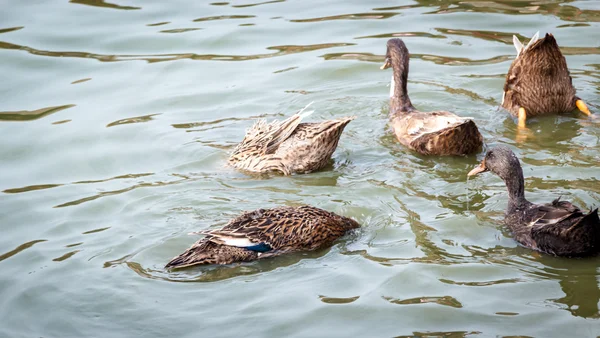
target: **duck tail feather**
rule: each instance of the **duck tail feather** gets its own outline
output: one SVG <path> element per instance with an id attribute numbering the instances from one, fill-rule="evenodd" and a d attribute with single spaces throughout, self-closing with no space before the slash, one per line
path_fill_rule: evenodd
<path id="1" fill-rule="evenodd" d="M 513 44 L 517 52 L 517 56 L 519 56 L 519 55 L 523 49 L 523 45 L 520 41 L 516 35 L 513 35 Z"/>

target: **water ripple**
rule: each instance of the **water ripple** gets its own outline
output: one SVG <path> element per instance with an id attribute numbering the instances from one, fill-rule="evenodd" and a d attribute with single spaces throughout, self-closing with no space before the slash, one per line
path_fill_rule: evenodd
<path id="1" fill-rule="evenodd" d="M 42 184 L 38 185 L 33 185 L 17 188 L 12 188 L 1 191 L 8 194 L 23 193 L 33 191 L 53 188 L 63 186 L 68 184 Z M 153 175 L 153 173 L 142 173 L 138 174 L 131 174 L 121 175 L 105 179 L 97 180 L 93 180 L 77 181 L 69 184 L 90 184 L 108 182 L 114 180 L 125 179 L 136 178 Z"/>
<path id="2" fill-rule="evenodd" d="M 463 306 L 459 301 L 454 298 L 450 296 L 434 297 L 420 297 L 408 299 L 398 299 L 390 297 L 383 296 L 382 298 L 389 302 L 393 304 L 402 305 L 424 304 L 429 303 L 435 303 L 441 305 L 457 308 L 462 308 Z"/>
<path id="3" fill-rule="evenodd" d="M 13 256 L 29 248 L 38 243 L 45 242 L 48 240 L 42 239 L 38 240 L 34 240 L 20 245 L 14 249 L 10 251 L 0 255 L 0 262 Z"/>
<path id="4" fill-rule="evenodd" d="M 257 16 L 251 15 L 221 15 L 219 16 L 214 16 L 199 18 L 192 20 L 192 21 L 196 22 L 213 21 L 218 20 L 239 19 L 243 19 L 254 18 Z"/>
<path id="5" fill-rule="evenodd" d="M 105 2 L 104 0 L 70 0 L 70 3 L 72 3 L 90 6 L 107 8 L 123 10 L 140 10 L 141 8 L 142 7 L 124 6 L 123 6 L 112 3 Z"/>
<path id="6" fill-rule="evenodd" d="M 19 30 L 24 28 L 24 26 L 17 26 L 19 27 L 14 27 L 2 29 L 0 29 L 0 34 L 5 33 L 6 33 Z"/>
<path id="7" fill-rule="evenodd" d="M 58 57 L 89 58 L 104 62 L 132 61 L 137 60 L 146 61 L 150 63 L 185 59 L 198 60 L 237 61 L 243 61 L 270 58 L 286 55 L 312 51 L 323 49 L 356 45 L 352 43 L 327 43 L 307 45 L 286 45 L 267 47 L 266 50 L 276 50 L 277 52 L 273 53 L 246 55 L 230 55 L 208 54 L 183 53 L 177 54 L 160 54 L 138 55 L 112 55 L 98 54 L 86 52 L 76 52 L 68 51 L 62 52 L 42 50 L 1 41 L 0 42 L 0 49 L 21 50 L 29 52 L 30 54 L 43 56 Z"/>
<path id="8" fill-rule="evenodd" d="M 357 37 L 354 39 L 381 39 L 385 38 L 386 39 L 398 37 L 398 38 L 409 37 L 421 37 L 434 38 L 443 39 L 447 38 L 443 35 L 439 35 L 423 32 L 395 32 L 393 33 L 388 33 L 372 35 L 362 36 Z"/>
<path id="9" fill-rule="evenodd" d="M 119 125 L 138 123 L 141 123 L 148 122 L 154 119 L 153 117 L 156 116 L 161 115 L 157 113 L 158 114 L 152 114 L 134 117 L 122 119 L 110 123 L 105 127 L 111 127 Z"/>
<path id="10" fill-rule="evenodd" d="M 65 105 L 48 107 L 30 111 L 26 110 L 18 111 L 0 111 L 0 121 L 29 121 L 36 120 L 41 118 L 58 112 L 70 108 L 75 107 L 75 104 L 69 104 Z"/>
<path id="11" fill-rule="evenodd" d="M 504 62 L 513 58 L 511 55 L 499 55 L 487 59 L 475 60 L 469 58 L 457 57 L 442 56 L 427 54 L 411 54 L 411 58 L 419 58 L 426 61 L 431 61 L 437 64 L 453 66 L 464 66 L 494 64 Z M 385 56 L 362 52 L 347 52 L 345 53 L 330 53 L 319 56 L 327 60 L 355 60 L 380 63 L 385 60 Z"/>
<path id="12" fill-rule="evenodd" d="M 317 22 L 337 20 L 362 20 L 383 19 L 387 19 L 395 16 L 401 13 L 377 12 L 373 12 L 369 13 L 363 13 L 347 14 L 330 16 L 313 18 L 305 19 L 296 19 L 290 20 L 290 22 L 303 23 Z"/>
<path id="13" fill-rule="evenodd" d="M 270 0 L 272 1 L 268 1 L 256 3 L 247 4 L 239 5 L 233 5 L 230 7 L 236 8 L 240 8 L 253 7 L 262 5 L 278 3 L 284 2 L 287 0 Z"/>

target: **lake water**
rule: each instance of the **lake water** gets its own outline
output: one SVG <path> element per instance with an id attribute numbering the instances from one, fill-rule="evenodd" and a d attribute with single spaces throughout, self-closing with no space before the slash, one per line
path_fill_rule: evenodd
<path id="1" fill-rule="evenodd" d="M 600 206 L 600 125 L 577 113 L 528 120 L 530 134 L 525 142 L 516 142 L 516 122 L 499 108 L 506 71 L 515 55 L 512 34 L 524 40 L 538 31 L 554 33 L 567 59 L 578 93 L 595 113 L 600 113 L 600 1 L 271 1 L 195 2 L 189 1 L 73 0 L 69 1 L 6 1 L 0 14 L 0 227 L 0 337 L 394 337 L 495 337 L 500 336 L 599 337 L 600 258 L 576 259 L 553 258 L 518 246 L 501 223 L 508 198 L 502 180 L 488 173 L 466 183 L 466 175 L 484 155 L 453 158 L 422 157 L 400 146 L 386 127 L 390 71 L 379 71 L 388 37 L 403 37 L 411 53 L 409 89 L 413 103 L 421 110 L 447 109 L 475 119 L 489 147 L 508 143 L 522 160 L 529 200 L 546 203 L 560 195 L 585 209 Z M 354 218 L 364 226 L 326 250 L 238 265 L 166 271 L 163 264 L 200 238 L 187 233 L 220 226 L 243 210 L 307 203 Z M 283 119 L 314 100 L 314 121 L 356 114 L 343 135 L 330 168 L 310 175 L 251 177 L 224 166 L 229 152 L 256 118 Z"/>

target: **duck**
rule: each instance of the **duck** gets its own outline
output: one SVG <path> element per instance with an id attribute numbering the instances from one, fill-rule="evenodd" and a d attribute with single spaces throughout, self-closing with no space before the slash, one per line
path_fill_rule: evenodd
<path id="1" fill-rule="evenodd" d="M 206 236 L 193 244 L 190 248 L 167 263 L 165 268 L 180 268 L 207 264 L 222 265 L 240 262 L 247 262 L 292 252 L 310 251 L 331 246 L 333 242 L 342 236 L 347 232 L 360 226 L 355 220 L 312 206 L 305 205 L 296 207 L 284 206 L 267 209 L 260 209 L 243 213 L 230 221 L 222 229 L 203 231 L 193 234 L 201 234 Z"/>
<path id="2" fill-rule="evenodd" d="M 468 155 L 476 152 L 482 147 L 483 139 L 473 119 L 460 117 L 453 113 L 446 111 L 420 112 L 412 104 L 407 92 L 407 81 L 409 69 L 409 52 L 403 40 L 398 38 L 394 38 L 387 41 L 387 48 L 384 65 L 379 68 L 383 69 L 392 68 L 393 72 L 390 88 L 390 106 L 389 111 L 390 125 L 398 141 L 405 146 L 423 155 Z"/>
<path id="3" fill-rule="evenodd" d="M 535 204 L 528 201 L 524 194 L 524 178 L 522 168 L 518 159 L 514 152 L 505 146 L 498 146 L 488 151 L 480 164 L 468 173 L 468 177 L 489 171 L 497 175 L 505 182 L 508 192 L 508 206 L 505 213 L 505 222 L 510 229 L 516 241 L 528 248 L 557 256 L 584 256 L 596 254 L 600 251 L 600 221 L 597 208 L 586 213 L 570 202 L 560 200 L 560 196 L 548 204 Z"/>
<path id="4" fill-rule="evenodd" d="M 356 118 L 353 116 L 318 122 L 306 123 L 302 120 L 315 111 L 305 111 L 310 104 L 297 113 L 282 121 L 275 121 L 268 123 L 262 119 L 257 121 L 252 127 L 248 129 L 243 140 L 235 147 L 228 160 L 229 165 L 240 170 L 258 173 L 278 172 L 285 175 L 309 173 L 320 170 L 328 164 L 337 146 L 342 133 L 347 124 Z"/>
<path id="5" fill-rule="evenodd" d="M 522 129 L 526 128 L 526 119 L 530 117 L 571 112 L 577 109 L 591 117 L 591 113 L 585 102 L 578 97 L 574 88 L 565 57 L 562 54 L 555 38 L 552 34 L 548 33 L 540 40 L 538 31 L 525 47 L 513 34 L 513 43 L 518 55 L 510 66 L 506 76 L 501 106 L 518 119 L 518 128 Z"/>

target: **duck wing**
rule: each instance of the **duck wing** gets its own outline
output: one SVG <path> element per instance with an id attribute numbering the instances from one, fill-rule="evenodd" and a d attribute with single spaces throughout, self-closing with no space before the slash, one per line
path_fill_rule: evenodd
<path id="1" fill-rule="evenodd" d="M 450 112 L 445 111 L 423 112 L 413 111 L 413 112 L 396 117 L 391 121 L 392 127 L 397 138 L 401 143 L 413 149 L 422 154 L 429 155 L 463 155 L 471 153 L 475 151 L 481 147 L 483 139 L 472 119 L 458 116 Z"/>
<path id="2" fill-rule="evenodd" d="M 263 119 L 258 121 L 247 131 L 243 140 L 235 148 L 229 160 L 231 162 L 235 162 L 240 161 L 249 156 L 261 156 L 274 153 L 282 142 L 291 136 L 303 119 L 315 111 L 304 111 L 312 102 L 299 112 L 282 121 L 274 121 L 270 123 L 266 123 Z"/>
<path id="3" fill-rule="evenodd" d="M 537 212 L 536 216 L 530 224 L 532 240 L 536 243 L 537 248 L 542 251 L 562 256 L 573 256 L 590 254 L 598 251 L 600 242 L 600 224 L 597 209 L 585 214 L 577 207 L 569 202 L 556 199 L 551 204 L 540 205 L 536 206 Z"/>
<path id="4" fill-rule="evenodd" d="M 460 117 L 450 112 L 445 111 L 423 112 L 418 112 L 414 112 L 397 117 L 392 121 L 394 129 L 397 135 L 401 135 L 407 144 L 420 137 L 426 134 L 436 132 L 449 127 L 454 127 L 463 123 L 469 119 Z"/>
<path id="5" fill-rule="evenodd" d="M 329 244 L 349 230 L 359 226 L 356 222 L 348 218 L 317 208 L 309 206 L 299 207 L 281 207 L 270 209 L 261 209 L 245 213 L 234 219 L 222 229 L 205 232 L 210 236 L 210 240 L 221 244 L 242 247 L 251 250 L 265 252 L 273 250 L 280 252 L 300 250 L 313 250 L 325 244 Z"/>

